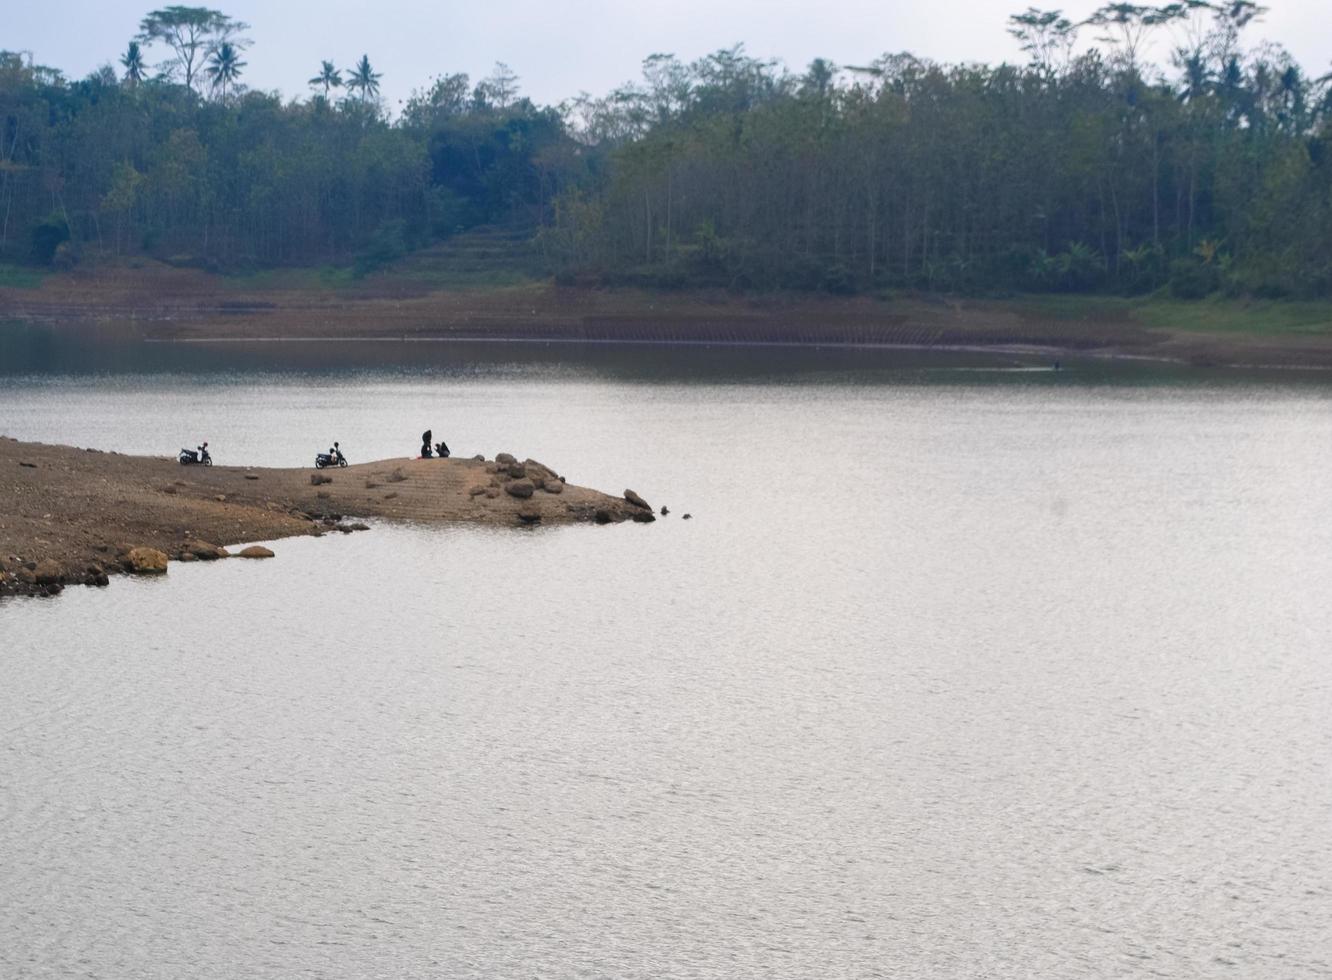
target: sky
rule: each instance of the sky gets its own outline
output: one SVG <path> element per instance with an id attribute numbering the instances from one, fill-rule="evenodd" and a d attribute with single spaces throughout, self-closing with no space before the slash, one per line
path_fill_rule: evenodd
<path id="1" fill-rule="evenodd" d="M 375 0 L 212 0 L 223 12 L 252 25 L 244 82 L 253 88 L 281 91 L 288 98 L 304 96 L 322 58 L 345 68 L 365 53 L 382 76 L 382 93 L 390 110 L 436 75 L 464 71 L 475 81 L 490 73 L 496 60 L 506 62 L 520 77 L 520 89 L 539 103 L 556 103 L 584 91 L 598 95 L 639 76 L 642 59 L 655 52 L 674 53 L 686 61 L 742 41 L 751 55 L 776 58 L 795 70 L 819 56 L 840 64 L 863 64 L 883 53 L 905 51 L 941 62 L 1018 60 L 1021 56 L 1006 30 L 1006 18 L 1034 0 L 804 0 L 465 0 Z M 133 0 L 1 0 L 8 9 L 0 20 L 0 49 L 30 51 L 36 60 L 78 78 L 118 57 L 152 3 Z M 1322 1 L 1268 0 L 1271 10 L 1245 37 L 1250 44 L 1265 40 L 1281 43 L 1316 77 L 1332 67 L 1332 19 Z M 1058 6 L 1070 17 L 1085 17 L 1100 2 L 1035 0 L 1038 6 Z M 1152 54 L 1164 62 L 1169 46 L 1160 41 Z"/>

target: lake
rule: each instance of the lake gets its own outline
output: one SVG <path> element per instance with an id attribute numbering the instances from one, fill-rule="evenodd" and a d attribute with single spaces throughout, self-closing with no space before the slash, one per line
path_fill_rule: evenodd
<path id="1" fill-rule="evenodd" d="M 54 331 L 17 331 L 0 348 L 0 434 L 162 456 L 207 439 L 219 464 L 302 465 L 337 438 L 353 462 L 414 453 L 427 426 L 461 455 L 507 451 L 547 462 L 574 482 L 616 493 L 629 486 L 672 513 L 654 524 L 513 531 L 376 524 L 370 534 L 278 541 L 274 562 L 172 566 L 169 576 L 0 606 L 0 977 L 1327 977 L 1332 966 L 1332 382 L 1078 361 L 1055 373 L 1042 359 L 883 352 L 406 344 L 84 345 Z"/>

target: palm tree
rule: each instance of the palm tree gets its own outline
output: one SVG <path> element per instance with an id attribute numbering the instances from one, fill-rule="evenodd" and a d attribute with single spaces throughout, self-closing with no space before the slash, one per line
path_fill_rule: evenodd
<path id="1" fill-rule="evenodd" d="M 360 100 L 364 103 L 379 94 L 379 79 L 383 76 L 373 71 L 367 55 L 363 55 L 355 67 L 346 83 L 347 89 L 358 91 Z"/>
<path id="2" fill-rule="evenodd" d="M 321 64 L 321 69 L 318 75 L 310 79 L 308 83 L 311 87 L 322 86 L 324 90 L 323 95 L 327 102 L 332 88 L 341 87 L 343 83 L 340 70 L 336 69 L 332 61 L 324 60 Z"/>
<path id="3" fill-rule="evenodd" d="M 214 87 L 221 89 L 221 101 L 226 102 L 228 86 L 236 83 L 247 63 L 239 59 L 239 51 L 229 42 L 221 42 L 209 55 L 206 71 Z"/>
<path id="4" fill-rule="evenodd" d="M 133 87 L 143 80 L 146 72 L 146 68 L 139 42 L 130 40 L 126 53 L 120 58 L 120 62 L 125 69 L 125 80 Z"/>

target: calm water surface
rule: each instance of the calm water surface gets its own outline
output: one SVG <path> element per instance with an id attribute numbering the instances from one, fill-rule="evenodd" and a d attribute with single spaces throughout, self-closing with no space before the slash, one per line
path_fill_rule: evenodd
<path id="1" fill-rule="evenodd" d="M 1007 361 L 937 362 L 848 355 L 656 351 L 288 350 L 137 348 L 95 358 L 53 345 L 12 349 L 0 372 L 0 433 L 161 455 L 208 438 L 220 463 L 299 464 L 336 438 L 354 460 L 409 454 L 428 425 L 459 453 L 509 451 L 547 461 L 575 481 L 614 491 L 630 486 L 674 513 L 652 526 L 505 531 L 378 525 L 369 535 L 277 542 L 275 562 L 173 567 L 167 579 L 0 605 L 0 977 L 1325 977 L 1332 961 L 1332 386 L 1077 365 L 1058 374 Z"/>

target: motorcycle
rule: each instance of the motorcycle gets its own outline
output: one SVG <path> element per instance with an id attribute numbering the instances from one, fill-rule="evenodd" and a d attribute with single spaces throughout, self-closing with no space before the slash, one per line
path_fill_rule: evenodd
<path id="1" fill-rule="evenodd" d="M 318 469 L 335 466 L 342 467 L 346 467 L 348 462 L 339 449 L 335 449 L 333 453 L 317 453 L 315 460 L 315 467 Z"/>
<path id="2" fill-rule="evenodd" d="M 206 448 L 201 447 L 198 451 L 186 449 L 182 448 L 178 456 L 178 462 L 182 465 L 197 465 L 212 466 L 213 462 L 211 456 Z"/>

